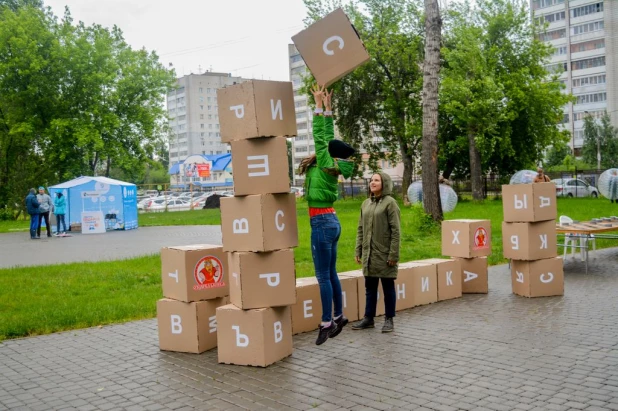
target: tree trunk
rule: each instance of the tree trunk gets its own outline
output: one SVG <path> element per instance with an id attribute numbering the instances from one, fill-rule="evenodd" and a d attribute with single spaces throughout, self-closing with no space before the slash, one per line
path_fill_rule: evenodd
<path id="1" fill-rule="evenodd" d="M 482 174 L 480 153 L 476 147 L 475 136 L 474 132 L 470 129 L 468 132 L 469 147 L 470 167 L 472 194 L 474 200 L 483 200 Z"/>
<path id="2" fill-rule="evenodd" d="M 107 157 L 106 166 L 106 170 L 105 177 L 108 177 L 109 179 L 111 167 L 111 160 L 110 156 Z"/>
<path id="3" fill-rule="evenodd" d="M 441 27 L 442 23 L 439 9 L 438 0 L 424 0 L 426 20 L 425 25 L 426 36 L 423 81 L 423 125 L 422 148 L 422 183 L 424 211 L 431 216 L 434 221 L 443 221 L 443 215 L 439 193 L 438 174 L 438 79 L 440 64 Z"/>
<path id="4" fill-rule="evenodd" d="M 406 141 L 401 137 L 399 137 L 399 142 L 403 165 L 404 165 L 402 187 L 402 197 L 406 196 L 408 188 L 411 183 L 413 170 L 413 159 L 409 152 L 408 145 Z"/>

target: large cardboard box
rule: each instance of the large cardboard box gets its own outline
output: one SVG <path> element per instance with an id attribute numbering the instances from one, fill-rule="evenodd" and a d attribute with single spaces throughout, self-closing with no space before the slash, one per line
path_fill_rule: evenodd
<path id="1" fill-rule="evenodd" d="M 296 303 L 291 306 L 292 324 L 292 333 L 295 334 L 316 330 L 321 322 L 321 300 L 319 286 L 316 277 L 296 278 Z M 356 288 L 356 283 L 353 284 Z"/>
<path id="2" fill-rule="evenodd" d="M 438 289 L 437 276 L 437 269 L 435 264 L 430 264 L 423 262 L 413 261 L 399 264 L 398 271 L 398 277 L 396 281 L 397 301 L 397 310 L 401 310 L 418 306 L 437 302 L 437 293 Z"/>
<path id="3" fill-rule="evenodd" d="M 218 348 L 218 359 L 219 363 L 260 366 L 265 367 L 292 354 L 293 345 L 292 340 L 291 311 L 289 307 L 266 308 L 250 310 L 243 310 L 231 304 L 217 308 L 217 318 L 218 330 L 217 334 Z"/>
<path id="4" fill-rule="evenodd" d="M 352 71 L 357 67 L 369 60 L 370 58 L 357 32 L 342 9 L 337 9 L 291 38 L 310 70 L 314 76 L 318 84 L 328 86 Z"/>
<path id="5" fill-rule="evenodd" d="M 441 259 L 435 258 L 433 259 L 429 259 L 419 260 L 416 262 L 432 264 L 436 265 L 438 282 L 438 287 L 437 300 L 440 301 L 462 297 L 462 275 L 461 262 L 457 259 Z"/>
<path id="6" fill-rule="evenodd" d="M 229 272 L 227 264 L 227 256 L 220 245 L 198 244 L 199 245 L 176 246 L 161 249 L 162 273 L 162 287 L 164 297 L 187 302 L 212 299 L 229 295 Z"/>
<path id="7" fill-rule="evenodd" d="M 509 222 L 535 222 L 540 221 L 555 220 L 557 216 L 556 191 L 556 184 L 549 182 L 547 183 L 521 184 L 513 185 L 502 185 L 502 191 L 503 203 L 504 221 Z"/>
<path id="8" fill-rule="evenodd" d="M 230 291 L 230 302 L 240 308 L 245 309 L 265 308 L 291 305 L 296 302 L 295 264 L 293 250 L 288 249 L 279 251 L 258 253 L 246 252 L 234 252 L 228 253 L 228 264 L 231 272 Z"/>
<path id="9" fill-rule="evenodd" d="M 534 260 L 557 257 L 557 246 L 556 225 L 553 219 L 548 221 L 529 223 L 516 223 L 502 222 L 503 253 L 505 258 L 516 260 Z"/>
<path id="10" fill-rule="evenodd" d="M 254 195 L 243 197 L 235 197 L 221 198 L 221 226 L 224 251 L 248 251 L 257 252 L 272 251 L 296 247 L 298 243 L 298 235 L 295 194 L 291 193 L 286 194 L 274 194 Z"/>
<path id="11" fill-rule="evenodd" d="M 288 155 L 286 138 L 264 138 L 231 142 L 234 189 L 234 195 L 239 196 L 255 194 L 282 193 L 290 193 L 290 185 Z"/>
<path id="12" fill-rule="evenodd" d="M 296 278 L 296 303 L 291 306 L 292 314 L 292 326 L 293 334 L 297 334 L 310 331 L 316 330 L 321 322 L 322 309 L 321 308 L 321 299 L 319 285 L 316 277 Z M 358 277 L 346 276 L 346 273 L 339 273 L 340 282 L 342 287 L 343 307 L 343 314 L 347 317 L 350 322 L 359 320 L 358 309 Z"/>
<path id="13" fill-rule="evenodd" d="M 488 262 L 486 257 L 478 257 L 474 258 L 458 258 L 461 264 L 462 270 L 462 294 L 475 294 L 480 293 L 484 294 L 488 293 Z"/>
<path id="14" fill-rule="evenodd" d="M 564 295 L 564 284 L 563 261 L 559 256 L 554 258 L 544 259 L 533 261 L 520 261 L 514 260 L 511 265 L 512 279 L 512 289 L 514 294 L 527 297 L 559 296 Z"/>
<path id="15" fill-rule="evenodd" d="M 469 258 L 483 256 L 487 256 L 491 254 L 491 227 L 490 220 L 481 220 L 462 219 L 458 220 L 446 220 L 442 222 L 442 255 L 453 257 Z"/>
<path id="16" fill-rule="evenodd" d="M 358 290 L 358 278 L 346 276 L 340 274 L 339 276 L 342 289 L 343 307 L 343 314 L 347 317 L 349 321 L 356 321 L 360 318 L 358 310 L 358 302 L 360 297 L 365 298 L 365 294 L 359 297 Z"/>
<path id="17" fill-rule="evenodd" d="M 268 81 L 258 80 L 251 80 L 217 90 L 218 107 L 221 141 L 228 142 L 259 137 L 282 136 L 293 136 L 297 134 L 293 87 L 291 82 Z"/>
<path id="18" fill-rule="evenodd" d="M 196 353 L 201 353 L 217 346 L 217 332 L 216 309 L 228 303 L 228 298 L 224 297 L 206 301 L 186 302 L 163 298 L 157 302 L 157 316 L 160 350 Z"/>

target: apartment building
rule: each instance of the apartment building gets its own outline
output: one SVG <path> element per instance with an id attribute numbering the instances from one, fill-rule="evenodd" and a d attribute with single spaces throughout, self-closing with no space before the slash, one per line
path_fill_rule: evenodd
<path id="1" fill-rule="evenodd" d="M 566 86 L 564 92 L 574 94 L 576 101 L 565 106 L 562 126 L 572 133 L 571 146 L 578 156 L 584 141 L 583 123 L 586 116 L 600 117 L 606 112 L 610 115 L 613 125 L 618 127 L 618 68 L 616 64 L 618 49 L 618 1 L 586 0 L 532 0 L 530 4 L 533 12 L 533 18 L 540 23 L 548 23 L 547 29 L 540 35 L 540 39 L 554 46 L 554 53 L 547 67 L 550 70 L 561 71 L 560 81 Z"/>
<path id="2" fill-rule="evenodd" d="M 240 77 L 234 77 L 227 73 L 208 72 L 200 74 L 190 74 L 177 79 L 177 88 L 169 92 L 167 96 L 167 107 L 170 129 L 169 147 L 170 165 L 180 164 L 191 155 L 216 155 L 230 153 L 229 145 L 221 142 L 217 99 L 216 95 L 217 89 L 245 81 Z"/>
<path id="3" fill-rule="evenodd" d="M 293 85 L 297 130 L 297 137 L 291 139 L 294 170 L 297 170 L 302 159 L 314 153 L 315 153 L 315 145 L 312 134 L 312 111 L 308 101 L 308 96 L 302 93 L 300 90 L 303 84 L 303 78 L 309 70 L 294 44 L 288 44 L 289 65 L 290 79 Z M 305 178 L 294 174 L 294 184 L 300 184 Z"/>

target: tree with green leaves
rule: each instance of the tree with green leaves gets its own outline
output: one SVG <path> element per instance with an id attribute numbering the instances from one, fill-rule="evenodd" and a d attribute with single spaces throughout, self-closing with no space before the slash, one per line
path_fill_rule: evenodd
<path id="1" fill-rule="evenodd" d="M 587 115 L 584 119 L 584 142 L 582 148 L 582 158 L 585 163 L 600 166 L 601 169 L 618 167 L 618 131 L 611 123 L 610 115 L 606 113 L 598 121 L 591 116 Z M 600 164 L 598 164 L 598 156 L 600 156 Z"/>
<path id="2" fill-rule="evenodd" d="M 543 152 L 550 145 L 563 143 L 568 140 L 568 132 L 559 130 L 558 125 L 563 116 L 562 107 L 572 98 L 561 92 L 562 86 L 555 74 L 552 79 L 544 66 L 548 61 L 552 51 L 551 47 L 537 40 L 538 28 L 531 24 L 527 1 L 519 0 L 478 0 L 473 8 L 468 2 L 452 7 L 443 53 L 445 65 L 442 78 L 441 101 L 444 101 L 444 118 L 450 125 L 444 126 L 449 132 L 441 142 L 442 163 L 452 168 L 466 169 L 466 164 L 454 164 L 463 157 L 463 150 L 467 148 L 467 168 L 471 178 L 473 199 L 483 199 L 482 176 L 489 171 L 505 174 L 532 166 L 543 158 Z"/>
<path id="3" fill-rule="evenodd" d="M 143 178 L 145 166 L 163 142 L 167 125 L 161 102 L 169 88 L 174 87 L 174 73 L 161 65 L 156 54 L 141 50 L 134 50 L 125 43 L 121 30 L 116 27 L 108 29 L 98 25 L 86 26 L 82 23 L 75 25 L 68 10 L 60 21 L 50 12 L 25 0 L 20 2 L 0 3 L 0 204 L 11 204 L 21 198 L 28 187 L 51 184 L 82 175 L 102 174 L 109 176 L 113 168 L 119 169 L 133 181 Z"/>
<path id="4" fill-rule="evenodd" d="M 544 164 L 543 164 L 546 170 L 549 170 L 553 167 L 563 165 L 564 160 L 567 156 L 571 154 L 571 148 L 565 143 L 557 144 L 549 148 L 546 155 Z"/>
<path id="5" fill-rule="evenodd" d="M 378 170 L 378 160 L 385 159 L 394 162 L 400 161 L 404 164 L 403 181 L 404 193 L 410 183 L 414 166 L 414 160 L 418 154 L 421 140 L 422 118 L 421 110 L 423 38 L 422 9 L 419 0 L 361 0 L 356 4 L 348 4 L 344 8 L 363 41 L 372 59 L 334 84 L 333 105 L 336 117 L 336 124 L 343 139 L 358 148 L 362 148 L 368 157 L 368 167 L 372 170 Z M 307 24 L 313 23 L 341 5 L 338 0 L 303 0 L 308 10 Z M 313 78 L 308 78 L 306 84 L 307 89 Z"/>

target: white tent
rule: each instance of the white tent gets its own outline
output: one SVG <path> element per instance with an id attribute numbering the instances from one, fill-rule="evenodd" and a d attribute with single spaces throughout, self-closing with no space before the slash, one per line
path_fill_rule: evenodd
<path id="1" fill-rule="evenodd" d="M 136 185 L 104 177 L 93 177 L 83 176 L 48 188 L 51 195 L 54 199 L 57 192 L 62 192 L 66 199 L 66 210 L 65 219 L 67 224 L 82 223 L 82 232 L 87 233 L 105 232 L 106 230 L 123 229 L 134 229 L 138 227 L 137 192 Z"/>

